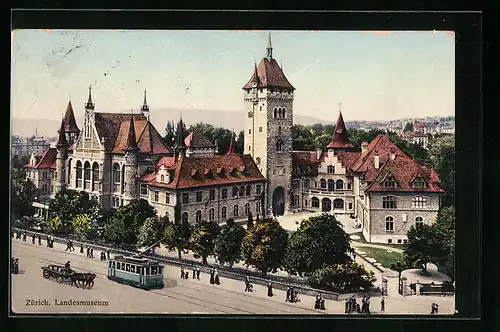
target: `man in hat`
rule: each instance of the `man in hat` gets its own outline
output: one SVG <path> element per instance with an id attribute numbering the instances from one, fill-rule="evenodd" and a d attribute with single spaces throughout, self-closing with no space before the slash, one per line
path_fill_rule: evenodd
<path id="1" fill-rule="evenodd" d="M 36 238 L 35 234 L 33 234 L 32 237 L 32 244 L 35 244 Z"/>
<path id="2" fill-rule="evenodd" d="M 184 279 L 184 269 L 185 268 L 181 267 L 181 279 Z"/>
<path id="3" fill-rule="evenodd" d="M 384 312 L 385 312 L 385 299 L 386 298 L 382 297 L 381 304 L 381 310 L 379 311 Z"/>
<path id="4" fill-rule="evenodd" d="M 38 235 L 38 245 L 39 245 L 43 244 L 41 242 L 41 235 Z"/>

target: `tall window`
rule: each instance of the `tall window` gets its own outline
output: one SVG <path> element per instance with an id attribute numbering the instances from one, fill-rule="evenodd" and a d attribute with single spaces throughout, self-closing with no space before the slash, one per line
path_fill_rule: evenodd
<path id="1" fill-rule="evenodd" d="M 282 152 L 283 148 L 283 141 L 280 139 L 278 139 L 276 143 L 276 151 L 278 152 Z"/>
<path id="2" fill-rule="evenodd" d="M 258 156 L 256 159 L 256 164 L 259 165 L 260 165 L 261 161 L 261 160 Z"/>
<path id="3" fill-rule="evenodd" d="M 159 193 L 160 192 L 156 191 L 154 193 L 154 201 L 157 202 L 159 201 Z"/>
<path id="4" fill-rule="evenodd" d="M 342 190 L 344 188 L 344 184 L 342 180 L 340 180 L 340 179 L 336 181 L 336 189 L 338 190 Z"/>
<path id="5" fill-rule="evenodd" d="M 99 166 L 97 162 L 94 162 L 92 168 L 92 191 L 98 190 L 99 188 Z"/>
<path id="6" fill-rule="evenodd" d="M 140 187 L 140 194 L 144 196 L 147 196 L 148 192 L 147 191 L 147 185 L 145 184 L 141 184 Z"/>
<path id="7" fill-rule="evenodd" d="M 320 187 L 324 189 L 327 188 L 327 183 L 325 179 L 321 179 L 320 182 Z"/>
<path id="8" fill-rule="evenodd" d="M 87 160 L 84 164 L 84 189 L 90 189 L 91 187 L 91 171 L 90 164 Z"/>
<path id="9" fill-rule="evenodd" d="M 189 193 L 183 193 L 182 196 L 182 203 L 184 204 L 188 204 L 189 202 Z"/>
<path id="10" fill-rule="evenodd" d="M 196 192 L 196 202 L 202 202 L 202 193 L 203 192 L 200 191 Z"/>
<path id="11" fill-rule="evenodd" d="M 209 192 L 209 200 L 213 201 L 214 199 L 215 201 L 215 190 L 213 189 L 212 188 Z"/>
<path id="12" fill-rule="evenodd" d="M 121 176 L 120 171 L 120 167 L 118 163 L 115 163 L 113 166 L 113 187 L 114 191 L 119 191 L 119 188 Z"/>
<path id="13" fill-rule="evenodd" d="M 162 175 L 164 174 L 160 175 L 160 181 L 162 182 L 166 181 L 164 179 L 164 175 Z"/>
<path id="14" fill-rule="evenodd" d="M 71 184 L 71 173 L 72 163 L 72 159 L 69 159 L 68 163 L 67 180 L 67 184 Z"/>
<path id="15" fill-rule="evenodd" d="M 327 168 L 327 173 L 332 174 L 336 173 L 335 172 L 335 166 L 331 165 L 328 165 Z"/>
<path id="16" fill-rule="evenodd" d="M 223 206 L 221 210 L 221 217 L 222 219 L 226 219 L 227 217 L 227 207 L 225 206 Z"/>
<path id="17" fill-rule="evenodd" d="M 233 213 L 234 217 L 238 217 L 239 215 L 239 207 L 238 205 L 234 205 L 233 209 Z"/>
<path id="18" fill-rule="evenodd" d="M 423 218 L 419 216 L 420 217 L 416 217 L 415 220 L 415 225 L 418 226 L 423 225 Z"/>
<path id="19" fill-rule="evenodd" d="M 280 126 L 278 126 L 278 133 L 282 133 L 282 127 Z"/>
<path id="20" fill-rule="evenodd" d="M 310 186 L 310 181 L 309 179 L 305 179 L 304 182 L 304 188 L 309 188 Z"/>
<path id="21" fill-rule="evenodd" d="M 42 191 L 43 193 L 47 193 L 47 184 L 44 183 L 42 186 Z"/>
<path id="22" fill-rule="evenodd" d="M 215 219 L 215 210 L 214 208 L 210 208 L 209 211 L 209 221 L 214 221 Z"/>
<path id="23" fill-rule="evenodd" d="M 273 112 L 274 110 L 274 118 L 277 118 L 277 108 L 274 108 Z"/>
<path id="24" fill-rule="evenodd" d="M 256 194 L 259 195 L 260 195 L 262 191 L 262 187 L 259 183 L 256 187 Z"/>
<path id="25" fill-rule="evenodd" d="M 244 186 L 240 186 L 239 191 L 239 196 L 242 197 L 245 195 L 245 188 Z"/>
<path id="26" fill-rule="evenodd" d="M 202 218 L 202 212 L 201 210 L 197 210 L 196 213 L 196 222 L 201 222 Z"/>
<path id="27" fill-rule="evenodd" d="M 256 203 L 256 212 L 259 213 L 261 212 L 261 203 L 262 202 L 258 201 Z"/>
<path id="28" fill-rule="evenodd" d="M 245 213 L 245 216 L 248 216 L 250 212 L 250 203 L 246 203 L 244 208 L 245 210 L 244 209 Z"/>
<path id="29" fill-rule="evenodd" d="M 81 188 L 82 186 L 82 180 L 83 174 L 82 165 L 81 161 L 78 160 L 76 164 L 76 178 L 77 182 L 76 184 L 77 188 Z"/>
<path id="30" fill-rule="evenodd" d="M 233 187 L 232 190 L 232 194 L 233 198 L 236 197 L 238 197 L 238 189 L 237 187 Z"/>
<path id="31" fill-rule="evenodd" d="M 167 192 L 165 192 L 165 202 L 166 204 L 170 204 L 170 194 Z"/>
<path id="32" fill-rule="evenodd" d="M 396 187 L 396 182 L 394 178 L 395 177 L 389 176 L 388 175 L 384 181 L 383 186 L 386 187 Z"/>
<path id="33" fill-rule="evenodd" d="M 222 199 L 227 199 L 228 191 L 228 189 L 227 188 L 223 188 L 221 192 Z"/>
<path id="34" fill-rule="evenodd" d="M 187 223 L 188 221 L 188 213 L 186 212 L 185 211 L 182 215 L 182 222 L 183 222 Z"/>
<path id="35" fill-rule="evenodd" d="M 421 196 L 415 196 L 417 197 L 412 197 L 412 208 L 419 209 L 425 208 L 426 206 L 426 198 L 425 198 Z"/>
<path id="36" fill-rule="evenodd" d="M 329 181 L 328 179 L 328 191 L 334 191 L 335 187 L 335 183 L 334 181 L 330 179 Z"/>
<path id="37" fill-rule="evenodd" d="M 47 173 L 45 170 L 42 174 L 42 179 L 47 179 Z"/>
<path id="38" fill-rule="evenodd" d="M 320 204 L 319 199 L 317 197 L 313 197 L 311 200 L 311 203 L 312 207 L 317 208 L 319 208 Z"/>
<path id="39" fill-rule="evenodd" d="M 384 197 L 383 198 L 383 208 L 386 209 L 395 209 L 397 208 L 397 204 L 396 197 L 392 196 L 386 196 Z"/>
<path id="40" fill-rule="evenodd" d="M 393 232 L 394 230 L 394 224 L 393 217 L 389 216 L 387 217 L 386 218 L 386 231 L 389 232 Z"/>
<path id="41" fill-rule="evenodd" d="M 298 195 L 294 195 L 293 200 L 293 205 L 295 206 L 299 206 L 300 202 L 300 196 Z"/>
<path id="42" fill-rule="evenodd" d="M 300 186 L 300 182 L 299 180 L 295 180 L 293 181 L 292 182 L 292 189 L 298 189 Z"/>

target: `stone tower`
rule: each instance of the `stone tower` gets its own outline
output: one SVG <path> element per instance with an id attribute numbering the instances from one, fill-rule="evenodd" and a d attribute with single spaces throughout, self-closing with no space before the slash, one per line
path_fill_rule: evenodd
<path id="1" fill-rule="evenodd" d="M 92 134 L 92 124 L 94 121 L 94 115 L 95 105 L 92 100 L 91 90 L 91 86 L 89 86 L 89 94 L 87 103 L 85 105 L 85 115 L 83 133 L 83 137 L 86 138 L 90 138 Z"/>
<path id="2" fill-rule="evenodd" d="M 125 152 L 125 160 L 124 181 L 125 179 L 124 188 L 124 205 L 129 203 L 137 198 L 137 185 L 138 163 L 138 153 L 139 149 L 137 145 L 135 131 L 133 115 L 131 115 L 127 140 L 126 146 L 124 150 Z"/>
<path id="3" fill-rule="evenodd" d="M 293 110 L 294 88 L 286 78 L 281 68 L 273 57 L 270 33 L 269 36 L 267 54 L 261 61 L 258 66 L 254 66 L 254 72 L 247 84 L 243 87 L 244 93 L 245 126 L 244 149 L 244 154 L 250 154 L 253 158 L 259 169 L 267 179 L 267 212 L 272 214 L 281 215 L 291 210 L 292 201 L 290 196 L 292 165 L 292 139 L 291 130 L 293 123 Z"/>
<path id="4" fill-rule="evenodd" d="M 56 176 L 55 180 L 54 193 L 57 193 L 66 189 L 66 166 L 68 143 L 66 137 L 64 122 L 64 119 L 62 119 L 60 129 L 58 130 L 59 136 L 58 140 L 56 144 L 57 153 L 56 162 Z"/>

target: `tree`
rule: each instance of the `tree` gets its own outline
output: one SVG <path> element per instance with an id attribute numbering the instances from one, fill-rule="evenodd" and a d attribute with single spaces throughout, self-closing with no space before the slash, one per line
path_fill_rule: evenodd
<path id="1" fill-rule="evenodd" d="M 80 214 L 73 218 L 71 222 L 73 231 L 76 236 L 81 240 L 86 239 L 88 235 L 92 228 L 92 221 L 91 217 L 87 214 Z"/>
<path id="2" fill-rule="evenodd" d="M 413 127 L 413 123 L 409 122 L 408 121 L 405 125 L 404 130 L 403 128 L 403 132 L 413 132 L 414 128 Z"/>
<path id="3" fill-rule="evenodd" d="M 288 240 L 288 233 L 283 229 L 275 218 L 264 218 L 256 222 L 253 228 L 247 230 L 242 244 L 245 263 L 248 266 L 253 266 L 265 275 L 269 272 L 276 272 L 279 267 L 281 267 Z"/>
<path id="4" fill-rule="evenodd" d="M 31 156 L 29 155 L 17 156 L 19 155 L 14 155 L 12 159 L 12 168 L 15 169 L 19 170 L 23 170 L 24 166 L 28 164 L 30 160 Z"/>
<path id="5" fill-rule="evenodd" d="M 422 268 L 422 273 L 427 273 L 427 263 L 436 263 L 436 257 L 439 256 L 440 248 L 441 244 L 440 244 L 433 226 L 425 224 L 417 224 L 416 226 L 412 226 L 407 234 L 408 242 L 404 250 L 405 260 L 409 266 L 418 267 Z"/>
<path id="6" fill-rule="evenodd" d="M 310 217 L 302 220 L 298 230 L 291 234 L 288 244 L 283 264 L 287 272 L 301 275 L 307 272 L 312 272 L 316 270 L 332 264 L 341 264 L 347 262 L 350 258 L 348 254 L 351 250 L 350 245 L 350 237 L 343 229 L 342 224 L 332 215 L 324 213 L 322 215 Z"/>
<path id="7" fill-rule="evenodd" d="M 247 229 L 248 229 L 252 228 L 254 224 L 253 220 L 253 216 L 251 212 L 249 212 L 247 220 Z"/>
<path id="8" fill-rule="evenodd" d="M 71 190 L 63 190 L 55 194 L 54 200 L 53 198 L 49 205 L 49 217 L 52 218 L 58 216 L 62 223 L 62 227 L 61 232 L 66 235 L 73 233 L 72 224 L 73 219 L 80 215 L 88 215 L 92 221 L 99 216 L 100 210 L 98 204 L 95 200 L 91 200 L 87 192 Z"/>
<path id="9" fill-rule="evenodd" d="M 164 240 L 165 236 L 165 229 L 168 222 L 169 224 L 168 217 L 164 217 L 160 218 L 156 216 L 148 217 L 140 228 L 138 238 L 138 245 L 143 247 L 158 246 L 160 242 Z"/>
<path id="10" fill-rule="evenodd" d="M 174 122 L 175 121 L 168 121 L 165 129 L 166 133 L 164 139 L 167 144 L 172 147 L 175 143 L 176 133 L 176 126 Z"/>
<path id="11" fill-rule="evenodd" d="M 220 228 L 216 221 L 200 221 L 195 226 L 189 242 L 190 244 L 190 248 L 194 251 L 196 255 L 202 257 L 203 264 L 207 265 L 207 258 L 209 255 L 213 255 L 214 251 L 215 240 L 220 233 Z"/>
<path id="12" fill-rule="evenodd" d="M 441 249 L 437 258 L 436 256 L 436 261 L 439 270 L 447 275 L 454 280 L 455 274 L 455 207 L 442 207 L 438 213 L 434 227 L 437 238 L 437 242 L 441 244 L 439 248 Z"/>
<path id="13" fill-rule="evenodd" d="M 343 264 L 335 264 L 319 269 L 308 275 L 308 281 L 311 286 L 329 291 L 346 292 L 354 292 L 363 291 L 365 292 L 371 289 L 376 279 L 373 271 L 367 270 L 363 265 L 350 260 Z"/>
<path id="14" fill-rule="evenodd" d="M 32 181 L 26 178 L 25 172 L 21 169 L 17 169 L 13 168 L 11 172 L 11 215 L 13 219 L 17 219 L 21 218 L 25 216 L 33 216 L 35 210 L 32 204 L 35 200 L 39 194 L 38 190 Z"/>
<path id="15" fill-rule="evenodd" d="M 240 131 L 237 138 L 236 145 L 236 153 L 241 154 L 245 153 L 244 152 L 244 131 Z"/>
<path id="16" fill-rule="evenodd" d="M 121 247 L 129 247 L 133 246 L 137 243 L 139 231 L 140 228 L 149 217 L 156 217 L 156 211 L 146 200 L 140 199 L 142 200 L 134 200 L 128 204 L 118 208 L 110 219 L 106 222 L 105 226 L 104 235 L 106 239 L 115 245 Z"/>
<path id="17" fill-rule="evenodd" d="M 432 141 L 429 145 L 429 157 L 431 166 L 434 168 L 439 175 L 441 183 L 441 187 L 445 190 L 445 195 L 442 200 L 443 206 L 454 206 L 455 190 L 455 143 L 454 136 L 442 136 L 432 140 Z"/>
<path id="18" fill-rule="evenodd" d="M 56 216 L 48 219 L 42 223 L 42 230 L 47 233 L 54 235 L 59 235 L 61 231 L 62 227 L 62 223 L 60 218 L 58 217 L 60 216 Z"/>
<path id="19" fill-rule="evenodd" d="M 214 251 L 216 257 L 221 264 L 229 264 L 227 265 L 232 266 L 237 262 L 241 260 L 242 256 L 241 247 L 243 239 L 245 235 L 245 230 L 242 226 L 228 220 L 227 225 L 222 226 L 220 234 L 215 240 Z"/>
<path id="20" fill-rule="evenodd" d="M 178 253 L 178 258 L 181 259 L 182 257 L 182 250 L 189 247 L 189 240 L 191 236 L 192 230 L 191 225 L 187 222 L 183 222 L 179 220 L 178 221 L 166 223 L 164 234 L 164 244 L 171 250 L 177 249 Z"/>
<path id="21" fill-rule="evenodd" d="M 297 124 L 292 126 L 292 133 L 293 151 L 314 151 L 315 147 L 311 132 L 308 127 L 301 125 Z"/>

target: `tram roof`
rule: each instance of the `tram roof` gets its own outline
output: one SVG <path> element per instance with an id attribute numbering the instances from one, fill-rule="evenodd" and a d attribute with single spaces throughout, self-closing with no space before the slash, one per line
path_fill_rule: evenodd
<path id="1" fill-rule="evenodd" d="M 156 261 L 151 260 L 140 256 L 115 256 L 112 260 L 129 263 L 144 265 L 158 265 L 160 264 Z"/>

